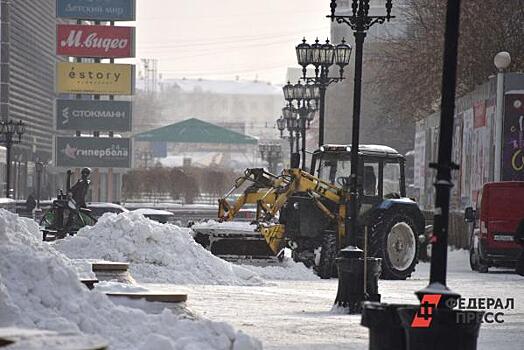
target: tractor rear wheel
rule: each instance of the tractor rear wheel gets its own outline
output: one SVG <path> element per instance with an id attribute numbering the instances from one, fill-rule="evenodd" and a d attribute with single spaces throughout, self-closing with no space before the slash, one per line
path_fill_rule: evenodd
<path id="1" fill-rule="evenodd" d="M 399 210 L 395 212 L 386 212 L 372 227 L 370 238 L 370 255 L 376 257 L 382 258 L 382 279 L 403 280 L 410 277 L 415 268 L 417 261 L 418 246 L 416 228 L 413 218 L 405 210 Z"/>

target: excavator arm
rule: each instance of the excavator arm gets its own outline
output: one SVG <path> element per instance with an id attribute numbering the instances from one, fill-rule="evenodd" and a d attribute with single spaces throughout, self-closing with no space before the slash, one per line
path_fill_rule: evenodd
<path id="1" fill-rule="evenodd" d="M 242 208 L 247 204 L 257 204 L 257 220 L 259 220 L 260 211 L 258 205 L 261 200 L 268 202 L 274 200 L 274 196 L 268 194 L 272 189 L 281 187 L 286 182 L 283 177 L 276 176 L 259 168 L 250 168 L 245 171 L 243 176 L 238 178 L 232 188 L 223 198 L 219 199 L 219 204 L 218 217 L 220 221 L 232 221 Z M 232 195 L 247 182 L 251 183 L 237 199 L 231 199 Z"/>

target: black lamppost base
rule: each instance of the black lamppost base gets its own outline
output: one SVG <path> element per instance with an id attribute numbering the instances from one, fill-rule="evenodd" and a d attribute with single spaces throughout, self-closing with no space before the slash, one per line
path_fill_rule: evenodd
<path id="1" fill-rule="evenodd" d="M 378 279 L 381 272 L 381 258 L 366 258 L 366 270 L 364 267 L 364 259 L 362 255 L 362 250 L 354 247 L 349 247 L 341 250 L 340 255 L 336 260 L 339 281 L 337 295 L 335 302 L 335 307 L 344 309 L 344 313 L 355 314 L 362 312 L 362 302 L 367 301 L 373 301 L 380 302 L 381 295 L 378 292 Z M 364 271 L 366 271 L 366 287 L 364 290 Z"/>
<path id="2" fill-rule="evenodd" d="M 422 301 L 425 295 L 441 295 L 440 300 L 438 306 L 443 308 L 447 308 L 451 309 L 457 305 L 457 301 L 460 297 L 460 295 L 456 293 L 451 290 L 446 286 L 438 282 L 433 282 L 423 289 L 416 292 L 415 293 L 420 301 Z"/>

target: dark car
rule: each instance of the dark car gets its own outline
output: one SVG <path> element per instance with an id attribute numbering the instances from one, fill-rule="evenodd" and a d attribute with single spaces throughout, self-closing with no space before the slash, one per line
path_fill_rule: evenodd
<path id="1" fill-rule="evenodd" d="M 175 215 L 171 212 L 165 210 L 161 210 L 145 208 L 143 208 L 139 209 L 133 210 L 133 212 L 137 212 L 150 219 L 164 224 L 167 223 L 174 223 L 175 221 Z"/>
<path id="2" fill-rule="evenodd" d="M 101 217 L 103 214 L 108 213 L 114 213 L 118 214 L 124 212 L 128 212 L 128 210 L 120 205 L 112 203 L 98 202 L 90 202 L 88 203 L 87 204 L 87 208 L 91 210 L 91 214 L 97 219 Z"/>

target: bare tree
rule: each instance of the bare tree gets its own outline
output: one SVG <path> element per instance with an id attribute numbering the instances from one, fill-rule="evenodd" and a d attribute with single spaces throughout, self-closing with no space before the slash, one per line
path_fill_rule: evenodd
<path id="1" fill-rule="evenodd" d="M 386 105 L 390 113 L 400 116 L 406 116 L 409 120 L 418 119 L 438 109 L 440 97 L 446 0 L 407 0 L 407 7 L 403 15 L 407 23 L 406 35 L 399 39 L 389 39 L 386 45 L 382 45 L 379 53 L 373 58 L 372 63 L 376 68 L 373 80 L 374 89 L 387 99 Z M 511 71 L 521 71 L 524 67 L 524 4 L 524 0 L 463 0 L 462 7 L 458 70 L 457 95 L 461 96 L 471 91 L 496 71 L 492 60 L 499 51 L 508 51 L 512 56 Z"/>

